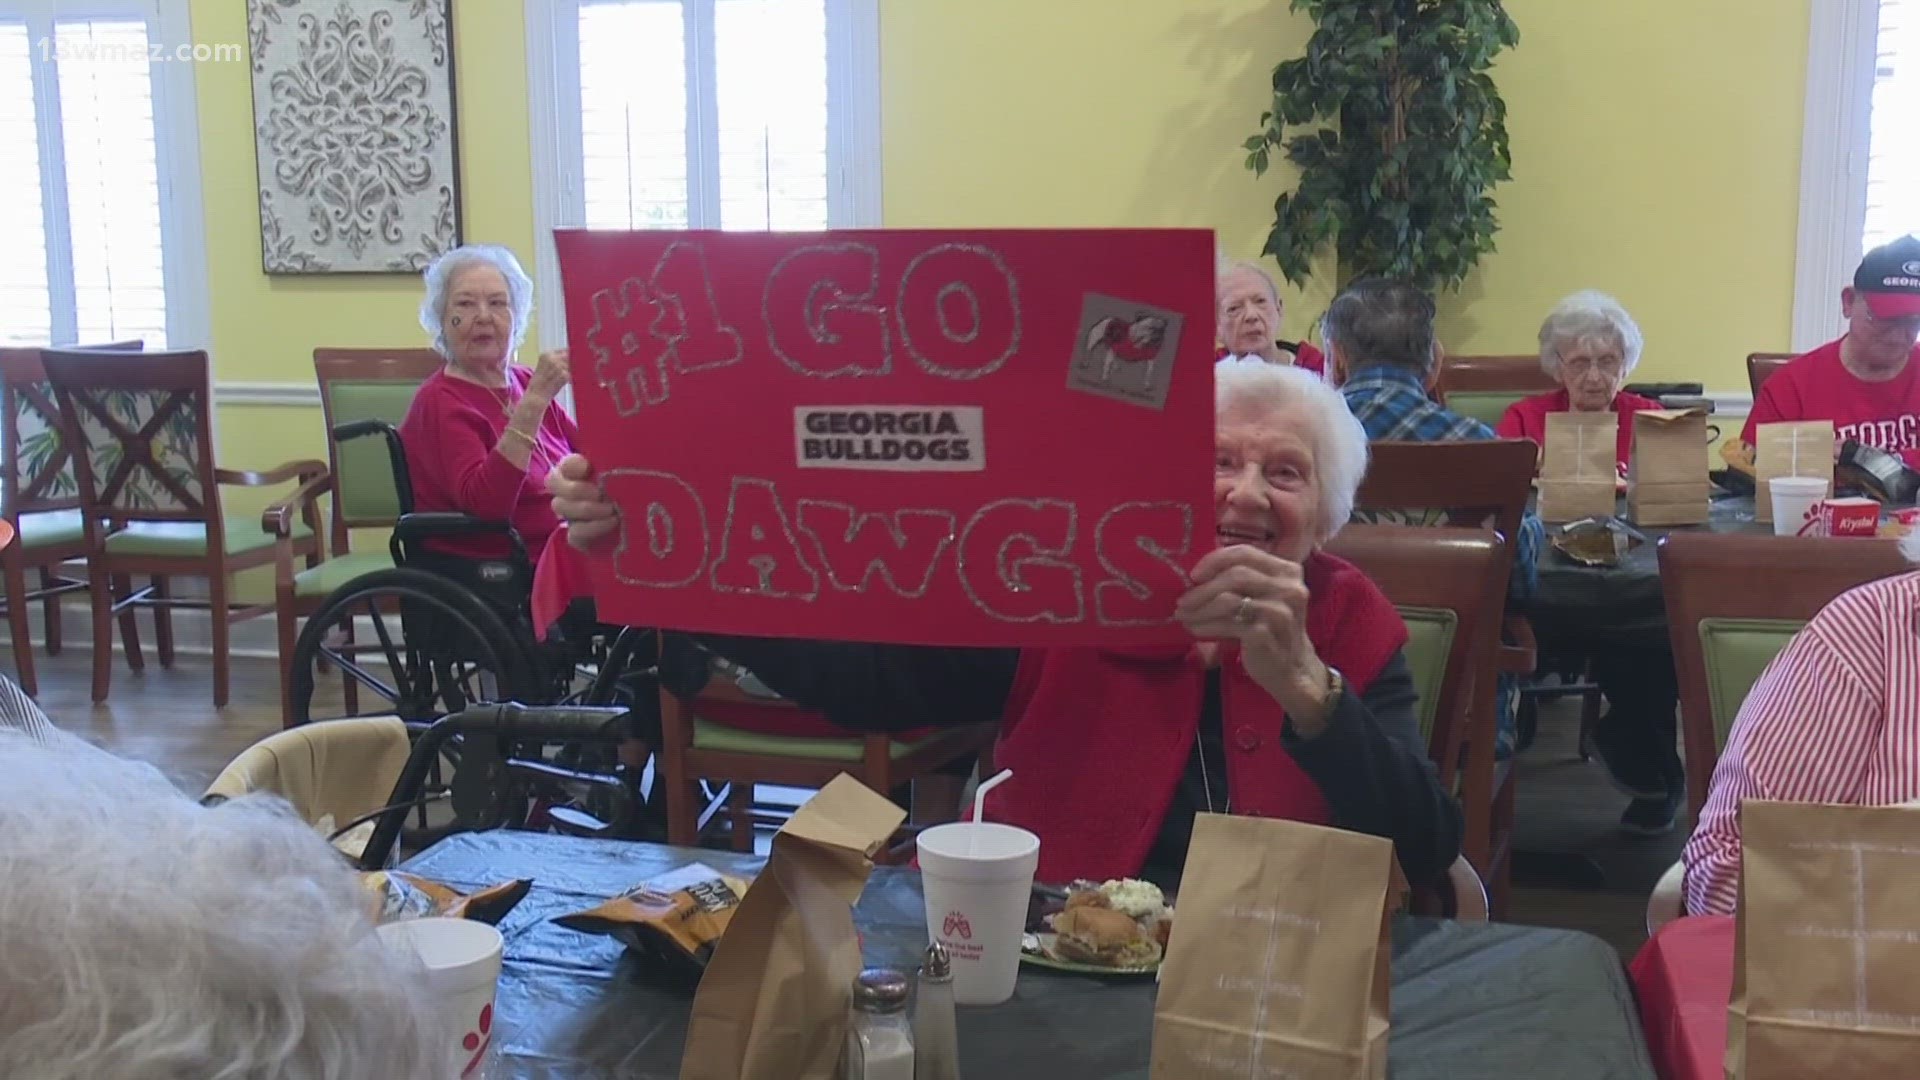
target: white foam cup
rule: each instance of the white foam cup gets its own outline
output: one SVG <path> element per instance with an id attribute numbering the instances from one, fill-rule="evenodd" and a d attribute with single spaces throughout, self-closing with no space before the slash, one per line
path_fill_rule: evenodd
<path id="1" fill-rule="evenodd" d="M 430 984 L 456 1025 L 449 1047 L 448 1079 L 479 1077 L 488 1058 L 494 1027 L 494 1003 L 503 961 L 504 938 L 495 927 L 468 919 L 433 917 L 382 924 L 375 932 L 386 946 L 415 954 L 427 969 Z"/>
<path id="2" fill-rule="evenodd" d="M 1774 477 L 1769 482 L 1774 531 L 1777 536 L 1797 536 L 1809 521 L 1810 513 L 1827 494 L 1828 482 L 1825 478 L 1807 477 Z"/>
<path id="3" fill-rule="evenodd" d="M 930 938 L 945 945 L 951 955 L 955 1003 L 973 1005 L 999 1004 L 1012 997 L 1018 973 L 1020 948 L 1039 851 L 1039 837 L 1024 829 L 999 823 L 955 822 L 926 829 L 916 836 Z"/>

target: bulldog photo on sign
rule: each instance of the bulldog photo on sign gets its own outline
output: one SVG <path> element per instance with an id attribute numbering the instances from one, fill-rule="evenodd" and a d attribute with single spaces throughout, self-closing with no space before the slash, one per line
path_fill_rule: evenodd
<path id="1" fill-rule="evenodd" d="M 1085 296 L 1074 358 L 1070 366 L 1068 387 L 1156 409 L 1164 408 L 1184 317 L 1170 310 L 1090 293 Z"/>

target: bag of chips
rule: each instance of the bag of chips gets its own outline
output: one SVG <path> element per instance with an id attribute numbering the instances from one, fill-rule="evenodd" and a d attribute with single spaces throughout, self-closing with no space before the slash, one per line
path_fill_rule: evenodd
<path id="1" fill-rule="evenodd" d="M 747 890 L 750 880 L 724 874 L 696 862 L 650 879 L 592 909 L 554 918 L 555 923 L 585 933 L 612 935 L 658 971 L 691 984 L 698 981 Z"/>
<path id="2" fill-rule="evenodd" d="M 429 917 L 461 918 L 496 925 L 526 896 L 532 885 L 531 879 L 509 881 L 471 894 L 464 894 L 444 884 L 401 871 L 373 871 L 360 874 L 362 886 L 368 891 L 376 922 L 383 923 Z"/>

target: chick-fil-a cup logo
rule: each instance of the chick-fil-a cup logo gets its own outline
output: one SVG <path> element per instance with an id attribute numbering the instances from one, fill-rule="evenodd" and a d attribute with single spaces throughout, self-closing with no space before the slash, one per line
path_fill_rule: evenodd
<path id="1" fill-rule="evenodd" d="M 972 936 L 970 924 L 965 915 L 957 911 L 951 911 L 945 917 L 943 923 L 943 934 L 950 937 L 957 936 L 961 939 L 970 941 Z"/>

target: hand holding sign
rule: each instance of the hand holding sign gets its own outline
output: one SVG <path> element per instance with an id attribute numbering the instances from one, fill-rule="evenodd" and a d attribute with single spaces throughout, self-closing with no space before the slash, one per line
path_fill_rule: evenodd
<path id="1" fill-rule="evenodd" d="M 1204 335 L 1181 331 L 1211 310 L 1211 238 L 1202 232 L 844 232 L 817 236 L 725 233 L 562 233 L 556 236 L 565 282 L 583 442 L 610 507 L 590 487 L 583 462 L 563 462 L 551 487 L 577 547 L 611 531 L 618 537 L 595 568 L 602 616 L 690 631 L 947 644 L 1117 643 L 1183 639 L 1172 612 L 1191 565 L 1210 546 L 1204 466 L 1211 449 L 1211 359 Z"/>

